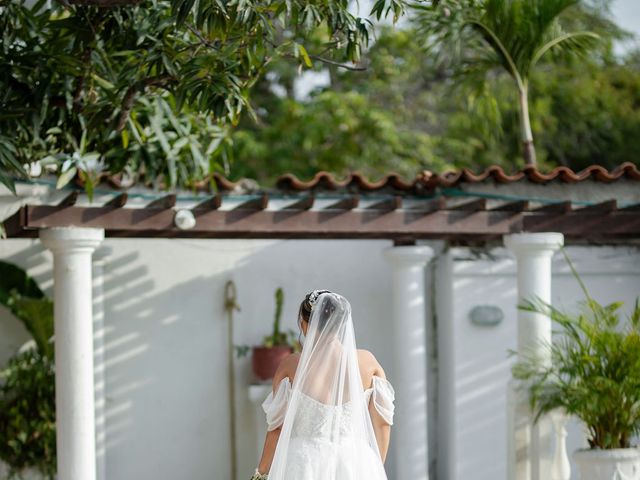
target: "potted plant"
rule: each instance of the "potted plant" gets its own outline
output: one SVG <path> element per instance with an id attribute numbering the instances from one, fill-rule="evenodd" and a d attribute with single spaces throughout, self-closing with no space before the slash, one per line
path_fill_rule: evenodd
<path id="1" fill-rule="evenodd" d="M 9 478 L 54 478 L 56 470 L 55 386 L 54 349 L 51 339 L 53 335 L 53 303 L 44 294 L 33 279 L 17 266 L 0 261 L 0 303 L 8 308 L 25 326 L 34 339 L 24 345 L 5 367 L 0 369 L 0 459 L 7 466 Z"/>
<path id="2" fill-rule="evenodd" d="M 551 350 L 551 364 L 544 363 L 534 356 L 526 354 L 513 367 L 514 377 L 522 381 L 529 394 L 535 420 L 557 408 L 580 419 L 587 429 L 589 449 L 575 451 L 573 458 L 582 480 L 640 479 L 640 449 L 632 447 L 632 438 L 640 432 L 640 304 L 636 301 L 633 311 L 626 319 L 620 314 L 621 301 L 604 306 L 592 298 L 569 260 L 571 267 L 586 297 L 579 312 L 575 314 L 567 313 L 541 301 L 529 301 L 518 307 L 524 310 L 548 315 L 557 328 L 555 341 L 547 347 Z"/>
<path id="3" fill-rule="evenodd" d="M 262 345 L 253 347 L 252 352 L 252 363 L 253 371 L 257 378 L 263 381 L 272 379 L 281 361 L 288 355 L 299 348 L 293 331 L 285 332 L 281 331 L 281 322 L 282 308 L 284 300 L 284 293 L 282 288 L 278 288 L 275 293 L 276 307 L 272 333 L 264 338 Z"/>

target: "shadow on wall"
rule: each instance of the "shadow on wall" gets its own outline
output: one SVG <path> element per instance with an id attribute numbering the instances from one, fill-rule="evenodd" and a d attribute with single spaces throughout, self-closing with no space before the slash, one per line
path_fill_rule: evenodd
<path id="1" fill-rule="evenodd" d="M 320 287 L 339 291 L 352 301 L 359 345 L 374 351 L 392 377 L 390 364 L 392 357 L 386 340 L 390 335 L 387 268 L 381 252 L 388 242 L 309 241 L 287 242 L 247 241 L 107 239 L 113 253 L 105 261 L 103 296 L 104 304 L 105 438 L 97 446 L 98 452 L 106 451 L 106 478 L 220 480 L 230 478 L 228 427 L 227 360 L 227 323 L 224 308 L 224 285 L 230 278 L 236 282 L 241 310 L 236 316 L 234 344 L 257 344 L 269 330 L 273 316 L 273 291 L 281 285 L 286 292 L 283 327 L 296 329 L 298 300 L 309 290 Z M 240 478 L 248 478 L 257 463 L 254 412 L 246 387 L 251 379 L 249 359 L 236 360 L 237 422 Z M 37 240 L 6 240 L 2 244 L 3 259 L 26 268 L 48 294 L 52 296 L 52 257 Z"/>

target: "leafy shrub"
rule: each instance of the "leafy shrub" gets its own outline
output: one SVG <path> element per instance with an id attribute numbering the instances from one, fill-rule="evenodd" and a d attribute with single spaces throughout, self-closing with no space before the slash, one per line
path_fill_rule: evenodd
<path id="1" fill-rule="evenodd" d="M 10 476 L 16 476 L 24 469 L 30 467 L 35 468 L 52 480 L 55 474 L 56 460 L 55 395 L 55 374 L 53 362 L 46 356 L 35 350 L 29 350 L 12 358 L 6 368 L 0 372 L 1 383 L 0 388 L 0 459 L 10 466 Z"/>
<path id="2" fill-rule="evenodd" d="M 523 359 L 516 363 L 513 369 L 514 377 L 524 381 L 529 394 L 536 421 L 544 414 L 559 408 L 579 418 L 588 428 L 588 441 L 591 448 L 609 449 L 630 447 L 632 437 L 640 432 L 640 304 L 637 300 L 631 314 L 625 322 L 620 312 L 622 301 L 603 306 L 591 297 L 572 266 L 574 272 L 586 296 L 580 312 L 574 315 L 562 311 L 542 301 L 528 301 L 519 307 L 523 310 L 547 315 L 559 329 L 557 337 L 549 347 L 551 351 L 551 364 L 546 364 L 535 356 L 525 352 Z"/>

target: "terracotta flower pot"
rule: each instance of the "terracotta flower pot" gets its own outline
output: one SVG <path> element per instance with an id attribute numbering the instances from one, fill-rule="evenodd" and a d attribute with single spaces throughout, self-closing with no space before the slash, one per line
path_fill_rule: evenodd
<path id="1" fill-rule="evenodd" d="M 252 363 L 253 371 L 257 378 L 261 380 L 268 380 L 273 378 L 278 367 L 281 361 L 290 354 L 294 350 L 289 346 L 277 346 L 273 347 L 255 346 L 253 348 Z"/>

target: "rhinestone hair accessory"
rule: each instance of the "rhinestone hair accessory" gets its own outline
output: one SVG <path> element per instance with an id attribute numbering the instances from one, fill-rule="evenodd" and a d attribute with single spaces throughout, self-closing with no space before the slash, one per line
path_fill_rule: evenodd
<path id="1" fill-rule="evenodd" d="M 322 292 L 326 292 L 326 290 L 313 290 L 309 296 L 308 302 L 312 310 Z"/>

